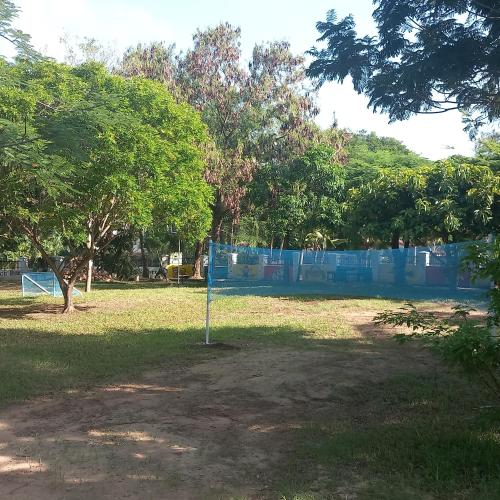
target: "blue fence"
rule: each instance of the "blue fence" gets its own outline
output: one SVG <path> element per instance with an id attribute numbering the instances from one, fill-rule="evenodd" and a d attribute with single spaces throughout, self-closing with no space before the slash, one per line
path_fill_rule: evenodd
<path id="1" fill-rule="evenodd" d="M 483 301 L 491 284 L 488 280 L 473 281 L 469 271 L 462 270 L 461 263 L 469 243 L 414 247 L 403 249 L 327 251 L 301 250 L 281 250 L 227 245 L 211 243 L 208 275 L 209 301 L 211 292 L 229 295 L 268 295 L 273 296 L 318 295 L 381 297 L 411 300 L 420 299 L 470 301 Z"/>
<path id="2" fill-rule="evenodd" d="M 53 272 L 34 272 L 30 273 L 26 273 L 22 274 L 22 296 L 49 295 L 56 297 L 62 296 L 62 292 L 58 280 Z M 73 290 L 73 295 L 82 295 L 75 287 Z"/>

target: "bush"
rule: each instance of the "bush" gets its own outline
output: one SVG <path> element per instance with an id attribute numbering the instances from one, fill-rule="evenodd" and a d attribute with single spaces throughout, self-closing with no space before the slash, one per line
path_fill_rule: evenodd
<path id="1" fill-rule="evenodd" d="M 491 325 L 500 326 L 500 239 L 496 239 L 492 244 L 482 243 L 477 243 L 469 245 L 467 254 L 462 263 L 462 267 L 470 271 L 473 279 L 482 278 L 491 279 L 495 285 L 490 292 L 490 316 L 489 321 Z"/>
<path id="2" fill-rule="evenodd" d="M 473 309 L 462 306 L 454 306 L 454 311 L 450 316 L 443 319 L 432 313 L 418 311 L 414 304 L 407 302 L 405 306 L 395 311 L 385 311 L 377 315 L 374 320 L 376 324 L 386 324 L 394 326 L 405 326 L 410 329 L 410 333 L 402 333 L 395 335 L 396 339 L 402 342 L 410 340 L 418 340 L 431 348 L 436 352 L 447 362 L 458 367 L 467 374 L 478 379 L 500 399 L 500 343 L 497 337 L 492 335 L 489 324 L 475 322 L 470 319 L 470 313 Z"/>

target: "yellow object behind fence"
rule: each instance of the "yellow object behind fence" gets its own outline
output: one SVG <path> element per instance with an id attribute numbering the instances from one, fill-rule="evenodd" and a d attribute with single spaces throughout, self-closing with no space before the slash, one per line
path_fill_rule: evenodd
<path id="1" fill-rule="evenodd" d="M 177 278 L 179 274 L 181 278 L 182 277 L 189 277 L 193 276 L 194 272 L 194 266 L 191 264 L 179 265 L 173 264 L 167 265 L 167 272 L 168 278 L 173 280 Z"/>

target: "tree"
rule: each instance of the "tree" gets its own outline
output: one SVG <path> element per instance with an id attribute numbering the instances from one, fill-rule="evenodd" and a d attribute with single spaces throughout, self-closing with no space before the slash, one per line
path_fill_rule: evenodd
<path id="1" fill-rule="evenodd" d="M 182 54 L 174 55 L 174 48 L 158 43 L 132 48 L 125 53 L 120 72 L 126 75 L 138 74 L 163 82 L 175 95 L 185 97 L 202 115 L 213 141 L 212 147 L 207 149 L 205 177 L 214 188 L 215 196 L 212 212 L 212 237 L 217 241 L 226 237 L 223 231 L 225 221 L 232 228 L 239 223 L 241 207 L 248 185 L 257 169 L 264 163 L 277 165 L 305 151 L 311 139 L 320 135 L 320 130 L 311 120 L 317 112 L 314 102 L 314 93 L 308 88 L 303 57 L 292 55 L 288 42 L 275 42 L 255 46 L 248 70 L 243 65 L 240 47 L 240 30 L 228 24 L 221 24 L 213 28 L 197 32 L 193 38 L 193 48 Z M 196 244 L 195 268 L 199 273 L 202 242 Z"/>
<path id="2" fill-rule="evenodd" d="M 419 219 L 426 229 L 426 238 L 439 238 L 444 242 L 473 240 L 478 238 L 487 236 L 490 232 L 498 231 L 500 220 L 497 215 L 498 211 L 500 180 L 488 167 L 463 163 L 457 163 L 449 160 L 437 162 L 432 167 L 425 167 L 422 171 L 426 178 L 426 184 L 418 201 Z"/>
<path id="3" fill-rule="evenodd" d="M 245 149 L 246 143 L 252 128 L 252 108 L 247 72 L 241 67 L 240 30 L 227 24 L 221 24 L 205 31 L 197 31 L 193 37 L 194 46 L 179 61 L 179 74 L 177 80 L 190 103 L 200 111 L 214 142 L 214 148 L 208 153 L 206 177 L 208 181 L 215 189 L 215 198 L 212 213 L 212 237 L 218 242 L 221 238 L 222 223 L 225 213 L 229 210 L 235 217 L 239 215 L 240 202 L 245 192 L 245 186 L 251 180 L 256 164 L 255 160 Z"/>
<path id="4" fill-rule="evenodd" d="M 492 133 L 483 136 L 478 142 L 476 148 L 476 158 L 470 162 L 482 164 L 489 167 L 494 173 L 500 174 L 500 133 Z"/>
<path id="5" fill-rule="evenodd" d="M 378 169 L 384 167 L 394 168 L 415 167 L 431 163 L 407 148 L 402 142 L 390 137 L 380 137 L 373 133 L 368 133 L 364 131 L 360 131 L 351 135 L 347 147 L 347 156 L 348 158 L 346 168 L 348 177 L 349 187 L 358 187 L 362 184 L 366 183 L 373 179 L 377 176 Z"/>
<path id="6" fill-rule="evenodd" d="M 308 75 L 319 80 L 319 84 L 332 80 L 341 82 L 350 75 L 355 90 L 368 96 L 370 108 L 388 113 L 391 120 L 404 120 L 415 113 L 443 113 L 456 108 L 466 114 L 470 131 L 483 123 L 497 120 L 500 116 L 500 3 L 496 0 L 462 0 L 458 1 L 440 0 L 425 2 L 418 0 L 374 0 L 377 7 L 372 14 L 378 29 L 378 37 L 358 37 L 352 15 L 338 21 L 334 10 L 328 13 L 326 21 L 317 23 L 317 28 L 321 35 L 318 41 L 327 43 L 325 48 L 312 48 L 310 54 L 315 58 L 308 70 Z"/>
<path id="7" fill-rule="evenodd" d="M 345 169 L 336 162 L 336 151 L 328 145 L 313 145 L 301 156 L 276 169 L 269 165 L 264 165 L 250 187 L 249 197 L 254 207 L 255 218 L 265 223 L 268 244 L 272 247 L 278 244 L 283 248 L 290 246 L 303 247 L 309 234 L 316 231 L 330 235 L 338 231 L 342 223 L 342 206 L 345 183 Z"/>
<path id="8" fill-rule="evenodd" d="M 128 48 L 125 52 L 118 70 L 119 73 L 127 77 L 138 76 L 164 83 L 172 93 L 176 90 L 175 81 L 177 69 L 176 64 L 175 45 L 166 46 L 163 42 L 152 42 L 149 44 L 138 44 L 137 46 Z"/>
<path id="9" fill-rule="evenodd" d="M 72 291 L 77 277 L 93 258 L 97 250 L 102 250 L 122 231 L 132 227 L 148 227 L 157 213 L 163 214 L 164 221 L 175 220 L 188 205 L 197 230 L 206 229 L 210 192 L 203 180 L 202 144 L 206 140 L 205 129 L 199 117 L 188 105 L 176 103 L 162 85 L 142 79 L 126 80 L 117 76 L 110 76 L 102 66 L 89 64 L 74 68 L 50 62 L 33 64 L 17 64 L 10 69 L 30 84 L 21 88 L 2 88 L 3 96 L 11 97 L 0 110 L 0 115 L 11 114 L 27 123 L 36 139 L 28 152 L 15 148 L 4 148 L 0 165 L 0 213 L 13 231 L 27 236 L 57 276 L 65 299 L 64 312 L 72 312 Z M 48 242 L 58 237 L 66 257 L 59 267 L 48 251 Z"/>
<path id="10" fill-rule="evenodd" d="M 446 243 L 474 239 L 485 236 L 498 228 L 499 222 L 495 215 L 498 203 L 499 178 L 494 175 L 488 167 L 453 162 L 449 161 L 437 162 L 433 165 L 413 168 L 380 168 L 372 179 L 350 190 L 347 206 L 348 225 L 352 239 L 358 235 L 372 243 L 378 242 L 391 243 L 392 248 L 399 248 L 399 241 L 402 236 L 406 247 L 410 241 L 424 243 L 440 240 Z"/>
<path id="11" fill-rule="evenodd" d="M 370 244 L 381 242 L 385 245 L 389 244 L 394 249 L 398 248 L 402 236 L 407 246 L 410 240 L 421 236 L 426 230 L 420 226 L 417 215 L 417 200 L 421 191 L 425 186 L 425 177 L 420 169 L 407 168 L 381 168 L 376 171 L 373 178 L 357 187 L 352 188 L 349 193 L 347 205 L 348 220 L 346 221 L 349 234 L 352 240 Z"/>
<path id="12" fill-rule="evenodd" d="M 92 37 L 85 37 L 81 38 L 77 36 L 72 36 L 65 34 L 59 39 L 65 49 L 64 62 L 72 66 L 77 66 L 89 62 L 95 62 L 105 65 L 109 70 L 113 70 L 118 63 L 118 58 L 116 48 L 111 45 L 104 45 L 96 39 Z"/>
<path id="13" fill-rule="evenodd" d="M 347 166 L 362 169 L 372 167 L 416 167 L 429 162 L 424 158 L 409 149 L 401 142 L 395 138 L 378 136 L 373 132 L 369 133 L 363 130 L 352 134 L 347 146 L 348 161 Z"/>

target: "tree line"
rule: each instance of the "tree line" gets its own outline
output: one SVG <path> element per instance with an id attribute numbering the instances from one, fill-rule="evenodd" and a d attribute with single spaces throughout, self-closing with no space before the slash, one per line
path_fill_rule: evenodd
<path id="1" fill-rule="evenodd" d="M 16 59 L 0 58 L 0 254 L 11 255 L 32 251 L 42 256 L 56 274 L 64 294 L 66 311 L 72 311 L 71 291 L 79 275 L 86 269 L 89 287 L 95 258 L 116 268 L 120 259 L 138 239 L 143 253 L 160 253 L 169 247 L 173 231 L 194 254 L 195 275 L 199 277 L 205 237 L 210 234 L 215 241 L 285 248 L 319 246 L 364 247 L 475 239 L 499 229 L 499 173 L 500 156 L 498 137 L 493 133 L 479 141 L 475 158 L 454 157 L 433 163 L 412 152 L 396 140 L 362 132 L 353 133 L 339 128 L 336 123 L 324 131 L 315 124 L 317 90 L 309 78 L 304 56 L 293 54 L 287 41 L 256 44 L 248 64 L 241 55 L 241 30 L 226 23 L 194 33 L 192 47 L 184 53 L 162 43 L 139 44 L 116 59 L 93 39 L 68 47 L 66 64 L 42 57 L 31 47 L 28 36 L 11 27 L 17 10 L 10 0 L 0 2 L 0 35 L 17 49 Z M 53 261 L 53 255 L 64 255 L 63 263 Z"/>

